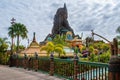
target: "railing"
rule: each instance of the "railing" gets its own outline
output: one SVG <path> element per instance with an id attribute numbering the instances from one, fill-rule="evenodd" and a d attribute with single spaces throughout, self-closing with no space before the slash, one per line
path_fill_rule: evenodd
<path id="1" fill-rule="evenodd" d="M 112 55 L 110 59 L 109 64 L 98 63 L 90 62 L 82 62 L 77 60 L 79 60 L 77 56 L 78 55 L 75 55 L 73 60 L 54 59 L 54 56 L 52 55 L 51 54 L 50 58 L 38 58 L 37 54 L 36 57 L 30 58 L 25 58 L 27 57 L 21 58 L 17 58 L 19 57 L 12 58 L 12 55 L 10 58 L 10 67 L 12 66 L 28 68 L 29 69 L 36 70 L 34 71 L 41 70 L 46 72 L 50 72 L 49 73 L 51 76 L 55 74 L 60 75 L 60 76 L 68 79 L 69 80 L 120 80 L 120 55 L 118 54 L 117 41 L 115 38 L 113 41 L 113 44 L 111 44 L 111 49 Z"/>
<path id="2" fill-rule="evenodd" d="M 24 67 L 23 61 L 24 63 L 24 58 L 22 57 L 19 58 L 18 57 L 15 61 L 16 68 L 17 67 Z"/>
<path id="3" fill-rule="evenodd" d="M 68 79 L 73 80 L 75 77 L 76 75 L 78 80 L 108 80 L 108 64 L 102 63 L 85 62 L 78 61 L 76 67 L 73 65 L 75 65 L 74 61 L 72 60 L 57 59 L 55 59 L 54 62 L 55 70 L 54 68 L 54 73 L 58 75 L 62 76 Z M 75 68 L 76 68 L 77 72 L 76 70 L 77 75 L 75 73 L 74 67 Z"/>
<path id="4" fill-rule="evenodd" d="M 50 70 L 50 59 L 48 58 L 37 58 L 33 57 L 29 58 L 19 57 L 13 60 L 15 61 L 12 63 L 14 63 L 13 66 L 24 68 L 26 68 L 24 69 L 28 68 L 28 70 L 37 70 L 35 71 L 39 70 L 45 72 L 49 72 Z"/>
<path id="5" fill-rule="evenodd" d="M 99 63 L 87 62 L 80 62 L 82 61 L 78 62 L 78 71 L 77 76 L 79 80 L 108 80 L 108 64 L 103 63 Z"/>
<path id="6" fill-rule="evenodd" d="M 73 77 L 74 73 L 74 65 L 73 60 L 59 59 L 55 59 L 54 62 L 54 67 L 55 65 L 54 72 L 55 74 L 69 79 L 73 79 L 74 75 Z"/>
<path id="7" fill-rule="evenodd" d="M 38 61 L 38 70 L 40 70 L 44 72 L 49 72 L 50 70 L 50 59 L 48 58 L 39 58 Z"/>
<path id="8" fill-rule="evenodd" d="M 108 80 L 108 64 L 100 63 L 86 62 L 82 62 L 75 59 L 55 59 L 51 60 L 50 58 L 34 58 L 36 57 L 29 58 L 25 58 L 21 57 L 23 58 L 18 58 L 14 59 L 16 63 L 15 62 L 14 66 L 19 67 L 28 68 L 28 70 L 33 70 L 38 71 L 38 70 L 49 73 L 50 75 L 52 71 L 52 74 L 63 77 L 70 80 Z M 52 64 L 54 65 L 51 65 Z"/>

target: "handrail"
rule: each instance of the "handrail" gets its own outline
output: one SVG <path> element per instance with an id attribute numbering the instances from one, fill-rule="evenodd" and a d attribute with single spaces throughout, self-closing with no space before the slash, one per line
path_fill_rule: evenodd
<path id="1" fill-rule="evenodd" d="M 84 62 L 86 61 L 82 62 L 84 61 L 79 61 L 78 64 L 84 64 L 94 66 L 104 67 L 108 67 L 110 65 L 108 63 L 104 63 L 96 62 Z"/>

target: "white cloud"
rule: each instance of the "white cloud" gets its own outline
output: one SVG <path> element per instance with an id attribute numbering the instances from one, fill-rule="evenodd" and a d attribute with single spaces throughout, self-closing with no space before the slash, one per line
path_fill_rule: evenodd
<path id="1" fill-rule="evenodd" d="M 26 25 L 29 31 L 28 36 L 29 34 L 29 39 L 32 39 L 32 36 L 33 32 L 36 32 L 36 37 L 38 42 L 44 40 L 47 34 L 51 33 L 51 31 L 53 24 L 53 19 L 56 12 L 59 7 L 63 7 L 64 2 L 67 4 L 68 14 L 69 15 L 68 20 L 71 27 L 72 27 L 76 34 L 80 34 L 82 32 L 86 33 L 90 33 L 90 29 L 94 29 L 94 31 L 104 36 L 109 39 L 112 39 L 116 34 L 115 32 L 116 28 L 120 25 L 119 20 L 120 22 L 120 3 L 119 5 L 120 1 L 118 0 L 59 0 L 23 0 L 25 1 L 19 0 L 1 0 L 0 5 L 0 31 L 2 31 L 2 34 L 1 32 L 0 37 L 7 36 L 7 29 L 10 25 L 10 20 L 12 17 L 16 18 L 17 22 L 18 22 L 22 23 Z M 88 32 L 85 31 L 88 30 Z M 86 35 L 87 36 L 90 34 Z M 85 37 L 85 34 L 84 35 Z"/>

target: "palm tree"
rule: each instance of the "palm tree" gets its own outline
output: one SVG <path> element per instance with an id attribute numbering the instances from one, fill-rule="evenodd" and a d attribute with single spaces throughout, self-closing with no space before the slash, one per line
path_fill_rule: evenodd
<path id="1" fill-rule="evenodd" d="M 12 40 L 11 45 L 11 55 L 13 52 L 13 42 L 15 35 L 13 34 L 13 30 L 14 28 L 12 26 L 8 28 L 8 34 L 11 38 L 11 42 Z"/>
<path id="2" fill-rule="evenodd" d="M 47 55 L 51 55 L 50 54 L 55 52 L 59 54 L 59 58 L 61 54 L 64 54 L 65 56 L 65 51 L 63 50 L 63 46 L 60 44 L 56 44 L 55 46 L 52 42 L 48 42 L 46 45 L 41 47 L 41 51 L 45 50 L 46 52 L 47 50 Z"/>
<path id="3" fill-rule="evenodd" d="M 63 54 L 65 55 L 66 54 L 63 48 L 63 45 L 61 44 L 56 44 L 54 50 L 55 52 L 59 54 L 58 57 L 62 56 L 60 55 Z"/>
<path id="4" fill-rule="evenodd" d="M 116 30 L 117 33 L 120 33 L 120 25 Z"/>
<path id="5" fill-rule="evenodd" d="M 86 37 L 86 47 L 90 47 L 88 46 L 94 42 L 94 41 L 92 37 Z"/>
<path id="6" fill-rule="evenodd" d="M 17 37 L 17 53 L 19 50 L 19 38 L 21 37 L 23 39 L 27 38 L 27 35 L 28 31 L 25 25 L 20 23 L 15 23 L 10 27 L 9 28 L 9 33 L 8 31 L 9 36 L 13 38 L 13 37 Z"/>
<path id="7" fill-rule="evenodd" d="M 67 46 L 67 44 L 65 40 L 66 39 L 66 35 L 56 35 L 54 39 L 53 38 L 53 43 L 56 44 L 60 44 L 66 46 Z"/>
<path id="8" fill-rule="evenodd" d="M 120 35 L 120 26 L 116 29 L 116 33 L 119 33 Z M 118 39 L 120 39 L 120 36 L 117 36 Z"/>
<path id="9" fill-rule="evenodd" d="M 52 53 L 54 49 L 54 44 L 52 42 L 48 42 L 46 45 L 41 47 L 40 51 L 44 51 L 44 49 L 47 53 L 47 57 L 50 53 Z"/>

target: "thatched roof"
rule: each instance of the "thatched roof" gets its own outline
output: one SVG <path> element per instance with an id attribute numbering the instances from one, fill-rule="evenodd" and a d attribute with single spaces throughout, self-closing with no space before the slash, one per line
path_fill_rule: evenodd
<path id="1" fill-rule="evenodd" d="M 40 51 L 40 46 L 37 42 L 35 38 L 35 34 L 34 32 L 33 40 L 27 48 L 27 50 L 26 48 L 23 52 L 22 50 L 21 53 L 32 54 L 34 54 L 36 51 L 39 55 Z"/>
<path id="2" fill-rule="evenodd" d="M 33 45 L 28 46 L 30 47 L 26 47 L 28 48 L 21 52 L 22 53 L 31 54 L 36 52 L 39 53 L 40 53 L 40 48 L 39 43 L 37 46 L 37 44 L 33 42 L 30 44 L 35 44 Z"/>

